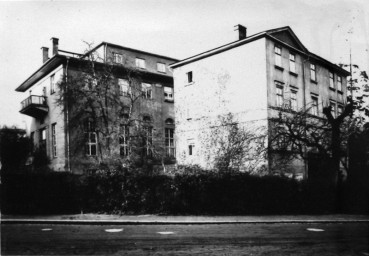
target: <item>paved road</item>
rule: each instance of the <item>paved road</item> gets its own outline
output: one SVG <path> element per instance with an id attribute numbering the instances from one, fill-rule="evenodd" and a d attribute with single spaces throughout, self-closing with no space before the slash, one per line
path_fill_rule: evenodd
<path id="1" fill-rule="evenodd" d="M 352 255 L 369 256 L 369 223 L 321 224 L 307 224 L 238 224 L 216 225 L 117 225 L 110 226 L 96 225 L 55 225 L 33 224 L 1 224 L 1 255 L 274 255 Z"/>

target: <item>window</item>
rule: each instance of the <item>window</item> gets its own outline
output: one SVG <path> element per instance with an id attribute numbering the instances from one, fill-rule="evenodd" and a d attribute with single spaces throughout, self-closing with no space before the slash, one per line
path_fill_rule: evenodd
<path id="1" fill-rule="evenodd" d="M 56 139 L 56 123 L 55 123 L 51 125 L 51 129 L 52 141 L 51 140 L 52 144 L 52 156 L 55 158 L 57 155 Z"/>
<path id="2" fill-rule="evenodd" d="M 316 68 L 315 64 L 310 64 L 310 76 L 312 81 L 316 82 Z"/>
<path id="3" fill-rule="evenodd" d="M 40 130 L 40 142 L 41 144 L 46 142 L 46 129 L 44 128 Z"/>
<path id="4" fill-rule="evenodd" d="M 54 74 L 50 76 L 50 94 L 56 93 L 55 92 L 55 82 L 54 80 L 55 76 Z"/>
<path id="5" fill-rule="evenodd" d="M 113 62 L 116 63 L 123 64 L 123 57 L 122 55 L 117 53 L 113 53 Z"/>
<path id="6" fill-rule="evenodd" d="M 316 115 L 317 117 L 318 113 L 318 97 L 316 96 L 311 96 L 312 105 L 311 109 L 311 113 L 312 115 Z"/>
<path id="7" fill-rule="evenodd" d="M 31 148 L 32 149 L 30 149 L 32 153 L 34 149 L 34 134 L 36 133 L 32 132 L 30 134 L 30 140 L 31 144 L 30 142 L 31 146 L 30 144 Z"/>
<path id="8" fill-rule="evenodd" d="M 170 118 L 169 118 L 165 120 L 165 124 L 168 125 L 174 125 L 174 120 Z"/>
<path id="9" fill-rule="evenodd" d="M 121 125 L 120 128 L 119 144 L 120 146 L 120 155 L 123 156 L 128 156 L 129 152 L 129 126 L 127 125 Z"/>
<path id="10" fill-rule="evenodd" d="M 142 83 L 142 94 L 143 98 L 150 99 L 152 98 L 152 89 L 151 84 L 146 83 Z"/>
<path id="11" fill-rule="evenodd" d="M 153 128 L 150 126 L 145 126 L 144 129 L 145 136 L 144 155 L 147 156 L 152 156 L 152 134 Z"/>
<path id="12" fill-rule="evenodd" d="M 165 64 L 161 63 L 157 63 L 157 71 L 165 73 L 166 71 L 166 69 Z"/>
<path id="13" fill-rule="evenodd" d="M 175 155 L 174 136 L 174 128 L 165 128 L 165 139 L 166 155 L 172 157 L 176 156 Z"/>
<path id="14" fill-rule="evenodd" d="M 96 156 L 97 154 L 97 134 L 95 130 L 95 128 L 92 122 L 88 121 L 85 125 L 85 149 L 86 155 L 91 156 Z"/>
<path id="15" fill-rule="evenodd" d="M 290 68 L 290 72 L 296 73 L 296 67 L 295 58 L 295 54 L 290 53 L 289 56 L 289 62 Z"/>
<path id="16" fill-rule="evenodd" d="M 169 87 L 164 87 L 164 94 L 165 100 L 168 100 L 173 101 L 173 88 Z"/>
<path id="17" fill-rule="evenodd" d="M 282 107 L 283 105 L 283 84 L 279 82 L 276 81 L 275 83 L 276 85 L 276 106 L 278 107 Z"/>
<path id="18" fill-rule="evenodd" d="M 136 58 L 135 64 L 136 62 L 136 67 L 140 68 L 145 69 L 145 60 L 140 58 Z"/>
<path id="19" fill-rule="evenodd" d="M 331 72 L 329 72 L 329 87 L 333 89 L 334 89 L 334 74 Z"/>
<path id="20" fill-rule="evenodd" d="M 275 54 L 275 65 L 280 67 L 282 66 L 281 53 L 281 48 L 279 46 L 275 46 L 274 50 Z"/>
<path id="21" fill-rule="evenodd" d="M 191 140 L 188 140 L 188 155 L 191 156 L 195 154 L 195 144 L 193 139 L 189 139 Z"/>
<path id="22" fill-rule="evenodd" d="M 337 108 L 337 116 L 341 115 L 343 112 L 343 106 L 342 105 L 338 105 Z"/>
<path id="23" fill-rule="evenodd" d="M 297 91 L 293 90 L 291 90 L 291 96 L 290 100 L 291 104 L 291 109 L 295 111 L 297 111 Z"/>
<path id="24" fill-rule="evenodd" d="M 119 94 L 122 96 L 128 96 L 130 93 L 130 89 L 129 85 L 128 80 L 124 79 L 120 79 L 119 77 L 118 81 L 119 89 Z"/>
<path id="25" fill-rule="evenodd" d="M 343 77 L 339 76 L 337 78 L 337 89 L 338 91 L 342 91 L 342 78 Z"/>
<path id="26" fill-rule="evenodd" d="M 332 116 L 335 117 L 336 115 L 336 103 L 334 101 L 330 100 L 331 112 Z"/>
<path id="27" fill-rule="evenodd" d="M 193 72 L 191 71 L 186 73 L 187 77 L 187 83 L 192 83 L 193 81 Z"/>
<path id="28" fill-rule="evenodd" d="M 46 128 L 44 128 L 40 130 L 39 133 L 39 146 L 42 152 L 43 151 L 45 154 L 46 152 Z"/>
<path id="29" fill-rule="evenodd" d="M 43 87 L 43 96 L 46 96 L 46 87 Z"/>

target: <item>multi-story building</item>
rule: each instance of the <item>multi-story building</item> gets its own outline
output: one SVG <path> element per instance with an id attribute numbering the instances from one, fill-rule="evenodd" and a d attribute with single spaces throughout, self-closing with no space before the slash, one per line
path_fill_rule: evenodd
<path id="1" fill-rule="evenodd" d="M 150 123 L 151 129 L 163 135 L 161 141 L 153 139 L 153 143 L 159 143 L 164 145 L 168 155 L 175 155 L 174 138 L 174 119 L 173 82 L 172 73 L 168 65 L 178 60 L 172 58 L 125 47 L 105 42 L 98 45 L 84 54 L 79 54 L 59 49 L 59 42 L 58 38 L 52 38 L 52 56 L 49 57 L 48 48 L 42 47 L 42 54 L 43 64 L 29 78 L 16 88 L 16 91 L 25 93 L 25 98 L 21 103 L 21 113 L 32 117 L 30 135 L 35 148 L 42 148 L 50 160 L 50 167 L 57 171 L 71 171 L 77 173 L 83 172 L 84 168 L 80 163 L 87 162 L 99 154 L 99 146 L 94 132 L 88 131 L 83 134 L 76 134 L 74 127 L 70 122 L 70 114 L 68 110 L 73 106 L 66 107 L 56 103 L 60 97 L 58 84 L 74 77 L 78 77 L 81 73 L 81 64 L 90 53 L 99 57 L 95 59 L 96 65 L 103 64 L 114 66 L 114 82 L 122 98 L 128 95 L 123 92 L 129 91 L 126 73 L 122 72 L 122 68 L 127 67 L 135 68 L 140 76 L 143 96 L 138 101 L 136 111 L 145 121 Z M 123 137 L 115 143 L 117 152 L 124 156 L 128 150 Z M 85 145 L 76 150 L 72 150 L 74 141 L 78 138 L 84 138 Z M 71 103 L 67 102 L 63 103 L 67 105 Z"/>
<path id="2" fill-rule="evenodd" d="M 238 40 L 182 60 L 172 64 L 176 92 L 175 99 L 177 164 L 197 164 L 206 168 L 212 168 L 211 163 L 205 156 L 209 148 L 204 146 L 203 139 L 206 130 L 211 133 L 211 128 L 205 126 L 219 116 L 232 113 L 238 123 L 264 127 L 270 136 L 271 132 L 270 119 L 276 115 L 286 102 L 291 109 L 296 111 L 305 107 L 309 107 L 312 115 L 323 117 L 322 108 L 328 104 L 332 105 L 334 116 L 342 112 L 346 101 L 346 77 L 349 73 L 331 62 L 308 51 L 289 26 L 270 30 L 247 36 L 245 27 L 237 25 Z M 305 177 L 307 168 L 305 161 L 297 161 L 294 165 L 294 175 L 298 177 Z M 264 160 L 264 165 L 271 169 L 272 163 L 270 151 Z"/>

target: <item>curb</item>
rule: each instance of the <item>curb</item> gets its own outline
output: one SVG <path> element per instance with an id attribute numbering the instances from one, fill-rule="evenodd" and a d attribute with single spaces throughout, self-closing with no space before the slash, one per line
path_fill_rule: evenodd
<path id="1" fill-rule="evenodd" d="M 255 221 L 148 221 L 140 220 L 142 221 L 126 220 L 63 220 L 27 219 L 3 219 L 0 224 L 43 224 L 76 225 L 213 225 L 236 224 L 301 224 L 305 223 L 307 224 L 318 223 L 322 224 L 347 223 L 369 223 L 369 219 L 367 220 L 277 220 Z"/>

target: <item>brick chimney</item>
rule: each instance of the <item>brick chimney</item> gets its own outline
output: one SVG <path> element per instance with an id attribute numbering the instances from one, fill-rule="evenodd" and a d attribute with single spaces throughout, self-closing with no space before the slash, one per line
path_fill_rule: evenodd
<path id="1" fill-rule="evenodd" d="M 52 37 L 51 39 L 52 41 L 52 45 L 53 49 L 52 54 L 53 56 L 58 54 L 58 45 L 59 39 L 57 38 Z"/>
<path id="2" fill-rule="evenodd" d="M 235 27 L 234 31 L 238 31 L 238 40 L 241 40 L 246 38 L 247 34 L 247 28 L 239 24 L 234 26 Z"/>
<path id="3" fill-rule="evenodd" d="M 49 48 L 47 47 L 41 47 L 42 53 L 42 58 L 44 64 L 49 58 Z"/>

